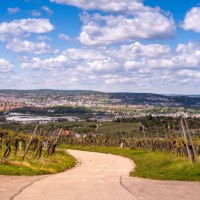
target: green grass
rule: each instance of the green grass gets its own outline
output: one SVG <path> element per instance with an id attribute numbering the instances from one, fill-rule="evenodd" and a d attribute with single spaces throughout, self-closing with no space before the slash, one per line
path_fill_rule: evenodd
<path id="1" fill-rule="evenodd" d="M 74 146 L 70 146 L 64 145 L 61 147 L 66 148 L 75 149 L 87 151 L 100 152 L 105 153 L 109 153 L 122 156 L 129 158 L 135 162 L 136 166 L 134 171 L 130 172 L 130 176 L 161 180 L 171 180 L 192 181 L 200 181 L 200 162 L 193 164 L 185 158 L 177 157 L 171 154 L 162 152 L 149 152 L 145 150 L 140 150 L 124 149 L 108 147 L 90 147 Z"/>
<path id="2" fill-rule="evenodd" d="M 44 157 L 44 156 L 40 159 L 35 159 L 30 153 L 27 157 L 23 163 L 21 160 L 21 155 L 19 156 L 14 157 L 11 151 L 11 155 L 7 160 L 0 158 L 0 175 L 30 175 L 28 176 L 37 175 L 52 174 L 64 171 L 67 169 L 74 167 L 75 165 L 76 160 L 70 155 L 63 151 L 57 151 L 56 153 L 51 156 Z M 2 156 L 2 151 L 0 151 L 0 155 Z"/>

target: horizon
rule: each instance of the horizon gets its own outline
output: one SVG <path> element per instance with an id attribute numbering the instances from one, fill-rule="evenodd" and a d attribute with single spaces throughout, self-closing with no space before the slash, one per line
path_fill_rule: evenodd
<path id="1" fill-rule="evenodd" d="M 116 91 L 112 92 L 106 91 L 90 90 L 86 90 L 74 89 L 72 90 L 68 89 L 64 90 L 66 89 L 53 89 L 43 88 L 45 89 L 39 88 L 41 89 L 0 89 L 0 91 L 40 91 L 44 90 L 59 91 L 80 91 L 93 92 L 106 93 L 110 94 L 115 93 L 121 93 L 138 94 L 153 94 L 157 95 L 172 96 L 200 96 L 200 94 L 176 94 L 170 93 L 172 94 L 164 93 L 160 93 L 144 92 L 135 92 L 123 91 L 119 92 L 121 91 Z"/>
<path id="2" fill-rule="evenodd" d="M 200 15 L 200 6 L 198 0 L 193 0 L 180 4 L 179 0 L 169 1 L 161 0 L 157 2 L 153 0 L 110 0 L 99 1 L 89 0 L 74 1 L 68 0 L 49 0 L 37 1 L 33 0 L 11 1 L 2 0 L 0 8 L 0 84 L 2 89 L 10 88 L 20 90 L 36 90 L 42 88 L 50 88 L 54 90 L 90 90 L 116 93 L 120 92 L 139 93 L 196 95 L 200 94 L 200 25 L 199 21 Z"/>

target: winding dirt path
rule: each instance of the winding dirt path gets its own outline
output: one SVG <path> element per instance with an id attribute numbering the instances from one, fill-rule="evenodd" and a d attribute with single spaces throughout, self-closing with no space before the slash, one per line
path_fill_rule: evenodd
<path id="1" fill-rule="evenodd" d="M 80 163 L 80 165 L 68 171 L 54 175 L 35 177 L 16 177 L 0 176 L 0 200 L 80 200 L 180 200 L 196 200 L 200 199 L 200 183 L 196 182 L 163 181 L 157 181 L 145 179 L 129 177 L 129 173 L 133 168 L 133 163 L 128 159 L 118 156 L 114 156 L 109 154 L 105 154 L 72 150 L 68 152 L 78 159 Z"/>

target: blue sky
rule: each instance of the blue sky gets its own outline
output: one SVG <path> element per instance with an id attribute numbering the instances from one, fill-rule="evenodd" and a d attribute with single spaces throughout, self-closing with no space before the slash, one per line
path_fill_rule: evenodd
<path id="1" fill-rule="evenodd" d="M 200 3 L 196 0 L 185 1 L 181 0 L 131 0 L 60 0 L 45 0 L 41 1 L 31 0 L 0 0 L 0 89 L 39 89 L 43 88 L 58 89 L 84 89 L 115 92 L 147 92 L 173 94 L 200 94 Z"/>

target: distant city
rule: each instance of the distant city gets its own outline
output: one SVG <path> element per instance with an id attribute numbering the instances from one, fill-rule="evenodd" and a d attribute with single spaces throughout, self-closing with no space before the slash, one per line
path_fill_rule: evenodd
<path id="1" fill-rule="evenodd" d="M 91 120 L 110 121 L 119 118 L 142 117 L 147 115 L 158 116 L 165 116 L 178 117 L 182 116 L 187 117 L 195 117 L 200 118 L 200 96 L 172 95 L 162 95 L 147 93 L 108 93 L 93 91 L 69 90 L 0 90 L 0 111 L 6 113 L 6 120 L 11 121 L 24 122 L 24 123 L 41 121 L 45 122 L 61 120 L 74 121 L 78 121 L 87 119 Z M 71 111 L 69 112 L 65 110 L 60 112 L 55 111 L 55 107 L 70 107 L 75 108 L 82 107 L 90 109 L 90 113 L 88 110 L 81 112 Z M 31 107 L 37 110 L 30 110 Z"/>

